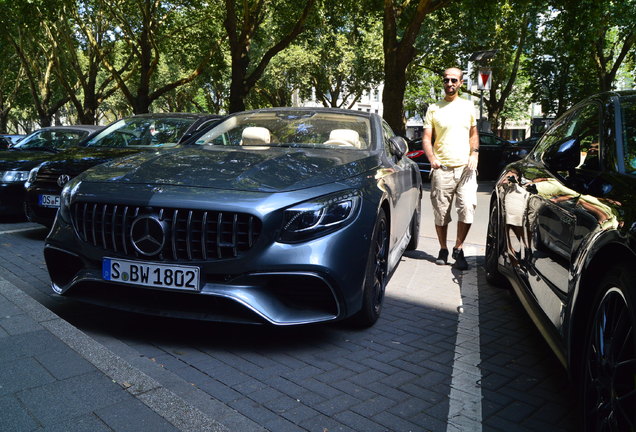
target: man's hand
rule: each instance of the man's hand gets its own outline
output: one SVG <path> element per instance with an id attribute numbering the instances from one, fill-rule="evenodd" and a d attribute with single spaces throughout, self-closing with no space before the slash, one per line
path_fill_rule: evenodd
<path id="1" fill-rule="evenodd" d="M 431 169 L 438 169 L 442 166 L 440 162 L 437 158 L 433 156 L 431 161 L 430 159 Z"/>
<path id="2" fill-rule="evenodd" d="M 477 169 L 478 161 L 478 153 L 471 153 L 471 155 L 469 157 L 467 167 L 471 170 L 475 170 Z"/>

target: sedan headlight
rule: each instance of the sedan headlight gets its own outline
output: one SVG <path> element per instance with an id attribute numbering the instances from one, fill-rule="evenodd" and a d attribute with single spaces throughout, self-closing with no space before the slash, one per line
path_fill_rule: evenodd
<path id="1" fill-rule="evenodd" d="M 37 176 L 38 170 L 39 172 L 39 167 L 34 167 L 36 168 L 31 169 L 27 177 L 27 180 L 25 184 L 25 187 L 30 187 L 30 185 L 34 183 Z"/>
<path id="2" fill-rule="evenodd" d="M 5 171 L 1 172 L 2 176 L 2 183 L 11 183 L 24 182 L 28 179 L 29 171 Z"/>
<path id="3" fill-rule="evenodd" d="M 313 200 L 301 203 L 284 211 L 283 224 L 279 240 L 285 243 L 293 243 L 310 240 L 340 229 L 355 219 L 360 207 L 361 197 L 359 192 L 351 190 L 317 198 Z"/>

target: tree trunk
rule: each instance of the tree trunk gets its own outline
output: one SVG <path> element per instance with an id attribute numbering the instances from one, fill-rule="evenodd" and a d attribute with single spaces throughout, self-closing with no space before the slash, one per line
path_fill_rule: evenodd
<path id="1" fill-rule="evenodd" d="M 406 131 L 403 103 L 406 86 L 406 71 L 416 54 L 414 44 L 425 17 L 430 13 L 449 4 L 453 0 L 419 0 L 414 7 L 413 16 L 404 29 L 398 30 L 399 15 L 403 13 L 402 7 L 409 7 L 409 1 L 399 6 L 395 0 L 384 0 L 383 35 L 384 67 L 384 89 L 382 99 L 384 112 L 383 117 L 392 128 L 396 134 L 405 135 Z"/>
<path id="2" fill-rule="evenodd" d="M 385 78 L 384 89 L 382 98 L 383 106 L 383 117 L 392 128 L 397 135 L 406 136 L 406 127 L 404 114 L 403 103 L 406 86 L 406 69 L 397 68 L 387 71 L 387 67 L 385 63 Z"/>
<path id="3" fill-rule="evenodd" d="M 248 90 L 245 83 L 246 79 L 247 67 L 249 63 L 249 54 L 242 49 L 240 54 L 232 56 L 232 63 L 231 78 L 229 102 L 229 112 L 232 113 L 246 110 L 245 109 L 245 100 L 247 96 Z"/>
<path id="4" fill-rule="evenodd" d="M 7 133 L 7 129 L 10 110 L 11 109 L 2 109 L 4 110 L 0 110 L 0 133 Z"/>

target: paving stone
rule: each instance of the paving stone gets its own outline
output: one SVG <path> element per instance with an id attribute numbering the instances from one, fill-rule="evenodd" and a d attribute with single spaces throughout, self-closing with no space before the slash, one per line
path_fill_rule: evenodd
<path id="1" fill-rule="evenodd" d="M 334 397 L 323 402 L 319 403 L 314 406 L 317 410 L 326 415 L 332 417 L 337 413 L 343 412 L 349 410 L 353 406 L 355 406 L 361 403 L 361 399 L 356 398 L 349 394 L 341 394 L 341 395 Z"/>
<path id="2" fill-rule="evenodd" d="M 323 415 L 319 415 L 299 422 L 298 426 L 307 431 L 328 432 L 361 432 L 350 428 L 337 421 L 330 417 Z"/>
<path id="3" fill-rule="evenodd" d="M 163 418 L 152 411 L 136 399 L 124 401 L 96 410 L 95 413 L 106 425 L 116 431 L 142 431 L 165 432 L 178 432 L 179 430 Z"/>
<path id="4" fill-rule="evenodd" d="M 39 387 L 55 381 L 55 378 L 33 358 L 22 358 L 22 359 L 6 362 L 0 364 L 0 396 L 10 394 L 20 390 Z"/>
<path id="5" fill-rule="evenodd" d="M 373 432 L 387 432 L 386 427 L 362 416 L 352 412 L 349 411 L 341 413 L 335 415 L 334 418 L 358 431 Z"/>
<path id="6" fill-rule="evenodd" d="M 52 375 L 58 380 L 62 380 L 71 377 L 84 374 L 94 370 L 94 366 L 69 348 L 62 350 L 42 353 L 35 356 L 35 359 Z"/>
<path id="7" fill-rule="evenodd" d="M 62 420 L 87 414 L 92 412 L 99 408 L 130 399 L 130 395 L 118 385 L 109 380 L 99 373 L 93 372 L 61 381 L 56 381 L 42 386 L 17 393 L 18 398 L 41 423 L 45 425 L 57 423 Z M 64 395 L 62 403 L 59 395 Z"/>
<path id="8" fill-rule="evenodd" d="M 0 424 L 0 432 L 27 432 L 35 430 L 40 424 L 34 419 L 20 402 L 16 398 L 11 395 L 0 395 Z M 2 381 L 0 378 L 0 384 Z"/>

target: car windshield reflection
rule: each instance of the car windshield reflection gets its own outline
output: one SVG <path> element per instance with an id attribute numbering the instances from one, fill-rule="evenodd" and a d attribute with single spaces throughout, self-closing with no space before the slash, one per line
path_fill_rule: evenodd
<path id="1" fill-rule="evenodd" d="M 368 120 L 361 116 L 305 111 L 294 112 L 283 115 L 279 113 L 262 112 L 237 115 L 229 118 L 215 127 L 196 141 L 196 145 L 231 146 L 239 146 L 247 148 L 292 147 L 305 148 L 331 148 L 358 150 L 367 149 L 370 141 L 370 126 Z"/>
<path id="2" fill-rule="evenodd" d="M 181 118 L 159 117 L 161 118 L 134 117 L 121 120 L 112 124 L 86 143 L 86 147 L 136 147 L 140 148 L 153 147 L 175 146 L 196 119 L 195 117 Z"/>

